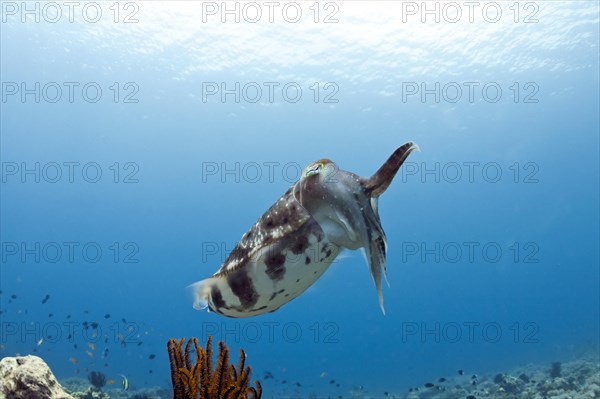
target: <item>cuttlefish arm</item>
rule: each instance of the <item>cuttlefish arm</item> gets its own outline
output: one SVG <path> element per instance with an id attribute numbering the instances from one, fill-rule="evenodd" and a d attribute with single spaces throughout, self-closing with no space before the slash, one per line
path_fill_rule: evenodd
<path id="1" fill-rule="evenodd" d="M 420 151 L 419 146 L 412 142 L 407 142 L 396 150 L 394 152 L 378 170 L 375 174 L 368 178 L 363 178 L 362 183 L 365 189 L 369 192 L 372 198 L 377 198 L 388 188 L 396 174 L 410 153 L 414 151 Z"/>
<path id="2" fill-rule="evenodd" d="M 372 177 L 362 178 L 352 173 L 339 169 L 330 160 L 322 159 L 308 166 L 303 173 L 303 177 L 294 188 L 294 194 L 298 201 L 319 225 L 329 240 L 337 246 L 353 250 L 363 248 L 377 292 L 380 306 L 385 314 L 381 284 L 382 276 L 386 278 L 386 252 L 387 248 L 386 237 L 378 214 L 377 199 L 388 187 L 401 166 L 411 152 L 419 147 L 410 142 L 397 149 Z"/>
<path id="3" fill-rule="evenodd" d="M 387 241 L 378 213 L 378 197 L 388 188 L 399 169 L 411 152 L 415 150 L 419 151 L 419 147 L 412 142 L 408 142 L 397 149 L 378 170 L 375 174 L 368 178 L 361 179 L 361 183 L 364 188 L 366 194 L 370 196 L 372 212 L 365 213 L 365 222 L 367 226 L 368 237 L 368 242 L 365 246 L 365 256 L 376 288 L 379 304 L 382 311 L 385 314 L 381 280 L 383 275 L 389 287 L 386 270 L 386 263 Z"/>
<path id="4" fill-rule="evenodd" d="M 382 276 L 384 277 L 389 288 L 386 270 L 386 251 L 387 245 L 385 237 L 380 236 L 372 240 L 364 249 L 365 258 L 369 266 L 371 275 L 377 292 L 378 300 L 382 312 L 385 316 L 384 302 L 382 288 Z"/>

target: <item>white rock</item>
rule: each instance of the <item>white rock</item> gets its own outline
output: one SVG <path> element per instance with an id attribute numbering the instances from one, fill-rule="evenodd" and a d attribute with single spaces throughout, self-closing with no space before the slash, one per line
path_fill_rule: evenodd
<path id="1" fill-rule="evenodd" d="M 65 392 L 54 376 L 47 364 L 39 357 L 30 355 L 22 357 L 9 357 L 3 358 L 0 362 L 0 399 L 73 399 L 73 397 Z"/>

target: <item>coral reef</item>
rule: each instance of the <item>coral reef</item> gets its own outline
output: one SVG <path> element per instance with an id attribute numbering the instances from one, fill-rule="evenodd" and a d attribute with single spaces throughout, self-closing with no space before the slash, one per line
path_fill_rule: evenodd
<path id="1" fill-rule="evenodd" d="M 412 399 L 456 399 L 460 398 L 479 399 L 585 399 L 600 398 L 600 365 L 598 354 L 565 363 L 555 362 L 551 364 L 550 370 L 547 364 L 541 365 L 531 365 L 516 369 L 511 372 L 497 374 L 490 376 L 478 376 L 478 382 L 473 385 L 470 378 L 462 377 L 451 377 L 443 384 L 438 384 L 431 388 L 421 388 L 417 391 L 413 390 L 406 395 L 396 396 L 397 398 Z"/>
<path id="2" fill-rule="evenodd" d="M 197 338 L 190 338 L 183 349 L 184 340 L 169 339 L 167 347 L 170 361 L 174 399 L 260 399 L 262 395 L 262 388 L 259 382 L 255 381 L 255 387 L 249 387 L 251 371 L 250 366 L 245 366 L 245 352 L 240 348 L 237 367 L 231 364 L 229 360 L 229 350 L 223 341 L 218 342 L 217 366 L 213 368 L 212 337 L 209 336 L 205 348 L 199 347 Z M 192 348 L 195 352 L 195 361 L 192 365 Z"/>
<path id="3" fill-rule="evenodd" d="M 88 380 L 90 383 L 95 389 L 99 391 L 105 386 L 106 382 L 106 377 L 102 372 L 92 371 L 88 374 Z"/>
<path id="4" fill-rule="evenodd" d="M 82 392 L 77 392 L 73 393 L 74 398 L 77 399 L 109 399 L 110 397 L 111 396 L 106 393 L 101 391 L 94 387 L 89 387 L 88 389 Z"/>
<path id="5" fill-rule="evenodd" d="M 173 388 L 154 386 L 125 391 L 107 381 L 102 391 L 91 385 L 93 378 L 70 377 L 66 379 L 59 385 L 49 368 L 40 358 L 33 356 L 5 358 L 0 361 L 0 399 L 218 399 L 259 399 L 262 394 L 262 387 L 257 381 L 255 387 L 250 387 L 251 368 L 245 365 L 245 352 L 240 350 L 239 363 L 235 366 L 229 363 L 229 350 L 224 343 L 219 342 L 218 353 L 214 356 L 210 337 L 204 347 L 199 347 L 197 339 L 183 340 L 170 340 L 168 346 Z M 560 374 L 551 372 L 553 365 L 548 362 L 523 366 L 497 373 L 464 373 L 460 369 L 458 375 L 438 377 L 425 384 L 421 382 L 409 389 L 394 392 L 361 385 L 341 387 L 338 394 L 331 395 L 289 390 L 290 384 L 282 385 L 271 397 L 285 399 L 341 397 L 351 399 L 572 399 L 600 399 L 600 354 L 595 352 L 574 360 L 561 362 Z M 271 390 L 275 391 L 279 388 L 271 386 Z"/>
<path id="6" fill-rule="evenodd" d="M 89 380 L 79 377 L 70 377 L 65 379 L 61 380 L 61 384 L 66 391 L 70 393 L 77 392 L 83 392 L 89 388 Z"/>
<path id="7" fill-rule="evenodd" d="M 561 367 L 561 362 L 553 362 L 551 365 L 550 373 L 550 377 L 553 378 L 557 378 L 561 377 L 561 371 L 562 365 Z"/>
<path id="8" fill-rule="evenodd" d="M 0 398 L 21 399 L 73 399 L 73 397 L 64 391 L 47 365 L 40 357 L 30 355 L 22 357 L 5 357 L 0 362 Z"/>
<path id="9" fill-rule="evenodd" d="M 109 382 L 105 385 L 102 391 L 98 391 L 94 387 L 90 386 L 90 382 L 86 379 L 79 377 L 72 377 L 60 380 L 65 390 L 69 393 L 76 399 L 172 399 L 172 389 L 158 386 L 148 387 L 140 387 L 136 389 L 132 389 L 127 391 L 123 390 L 121 386 L 115 385 L 110 386 Z"/>
<path id="10" fill-rule="evenodd" d="M 86 379 L 78 377 L 74 377 L 68 378 L 62 381 L 63 386 L 65 390 L 71 394 L 75 399 L 108 399 L 112 397 L 93 385 L 92 380 L 96 377 L 91 377 L 91 372 Z"/>

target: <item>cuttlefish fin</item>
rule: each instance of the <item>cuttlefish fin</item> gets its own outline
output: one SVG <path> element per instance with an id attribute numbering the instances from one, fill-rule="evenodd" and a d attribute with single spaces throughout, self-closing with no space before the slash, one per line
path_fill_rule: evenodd
<path id="1" fill-rule="evenodd" d="M 415 150 L 419 151 L 419 147 L 413 142 L 407 142 L 396 150 L 377 171 L 377 172 L 370 177 L 363 180 L 363 184 L 366 190 L 370 193 L 371 197 L 378 197 L 387 189 L 401 166 L 411 152 Z"/>
<path id="2" fill-rule="evenodd" d="M 193 299 L 193 307 L 197 310 L 203 310 L 209 307 L 208 299 L 211 293 L 213 282 L 213 277 L 193 283 L 186 288 L 188 293 Z"/>
<path id="3" fill-rule="evenodd" d="M 385 237 L 381 236 L 377 236 L 370 241 L 369 246 L 365 248 L 365 254 L 370 270 L 371 275 L 374 282 L 380 307 L 385 316 L 384 302 L 382 290 L 382 275 L 389 287 L 389 282 L 387 278 L 386 265 L 386 246 Z"/>

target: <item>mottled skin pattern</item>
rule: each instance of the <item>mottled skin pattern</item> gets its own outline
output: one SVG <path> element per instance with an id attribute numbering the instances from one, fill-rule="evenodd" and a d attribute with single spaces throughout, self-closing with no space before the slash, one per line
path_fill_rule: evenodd
<path id="1" fill-rule="evenodd" d="M 212 311 L 228 317 L 248 317 L 274 311 L 302 293 L 321 276 L 344 248 L 353 249 L 364 248 L 378 295 L 380 305 L 383 312 L 383 298 L 381 290 L 381 279 L 385 274 L 386 239 L 377 211 L 377 199 L 386 189 L 408 155 L 418 147 L 412 143 L 407 143 L 395 151 L 379 170 L 369 178 L 362 178 L 352 173 L 338 169 L 335 164 L 326 159 L 316 161 L 305 169 L 301 178 L 272 206 L 261 217 L 243 236 L 214 276 L 191 285 L 195 298 L 194 307 L 199 308 L 207 307 Z"/>

